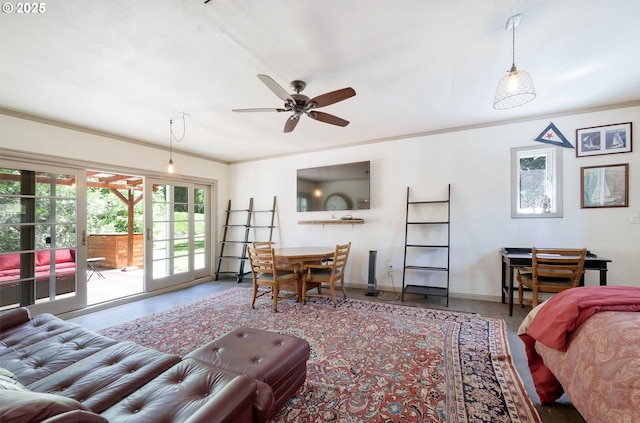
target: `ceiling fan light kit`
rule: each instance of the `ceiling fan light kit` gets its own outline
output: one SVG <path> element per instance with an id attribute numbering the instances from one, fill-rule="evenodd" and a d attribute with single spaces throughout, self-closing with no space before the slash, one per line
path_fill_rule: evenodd
<path id="1" fill-rule="evenodd" d="M 291 85 L 295 93 L 290 94 L 269 76 L 260 73 L 258 77 L 275 95 L 285 102 L 283 108 L 262 108 L 240 109 L 231 109 L 235 112 L 290 112 L 292 113 L 285 123 L 284 132 L 288 133 L 293 131 L 297 125 L 302 115 L 306 115 L 311 118 L 321 122 L 343 127 L 348 125 L 349 121 L 333 115 L 315 110 L 347 99 L 356 95 L 355 90 L 351 87 L 345 88 L 320 95 L 310 99 L 309 97 L 300 93 L 305 89 L 307 84 L 304 81 L 298 80 L 291 81 Z"/>
<path id="2" fill-rule="evenodd" d="M 512 29 L 512 66 L 505 76 L 499 81 L 496 90 L 493 107 L 499 110 L 507 109 L 519 106 L 527 103 L 536 98 L 536 93 L 534 84 L 530 74 L 526 71 L 518 70 L 515 65 L 515 29 L 519 24 L 523 15 L 519 14 L 511 17 L 507 20 L 506 29 Z"/>

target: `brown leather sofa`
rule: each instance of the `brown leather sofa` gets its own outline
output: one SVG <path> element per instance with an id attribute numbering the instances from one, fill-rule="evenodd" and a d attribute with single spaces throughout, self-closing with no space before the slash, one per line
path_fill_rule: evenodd
<path id="1" fill-rule="evenodd" d="M 31 318 L 27 309 L 20 307 L 0 314 L 0 422 L 34 422 L 57 423 L 80 422 L 184 422 L 188 423 L 221 422 L 264 422 L 272 418 L 304 382 L 310 349 L 307 342 L 299 338 L 260 330 L 240 328 L 200 348 L 183 358 L 147 348 L 131 342 L 119 342 L 90 331 L 82 326 L 62 320 L 50 314 L 44 314 Z"/>

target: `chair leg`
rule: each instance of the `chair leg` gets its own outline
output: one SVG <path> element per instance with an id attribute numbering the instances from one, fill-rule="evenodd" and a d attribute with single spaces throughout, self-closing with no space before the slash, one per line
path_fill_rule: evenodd
<path id="1" fill-rule="evenodd" d="M 347 297 L 346 289 L 345 288 L 344 279 L 342 278 L 340 282 L 341 282 L 341 289 L 343 294 L 343 298 L 346 299 Z"/>
<path id="2" fill-rule="evenodd" d="M 335 309 L 336 306 L 337 308 L 337 301 L 335 289 L 335 282 L 331 281 L 333 282 L 330 282 L 330 288 L 331 298 Z"/>
<path id="3" fill-rule="evenodd" d="M 302 297 L 303 281 L 298 274 L 298 279 L 297 277 L 295 285 L 296 289 L 296 302 L 298 302 L 302 301 L 303 295 Z"/>
<path id="4" fill-rule="evenodd" d="M 523 285 L 520 283 L 518 287 L 518 297 L 520 306 L 523 307 Z"/>
<path id="5" fill-rule="evenodd" d="M 253 287 L 253 291 L 252 304 L 251 302 L 252 309 L 255 309 L 255 303 L 257 295 L 258 289 L 258 285 L 254 283 Z"/>
<path id="6" fill-rule="evenodd" d="M 539 304 L 538 295 L 538 287 L 536 286 L 534 286 L 532 290 L 532 307 L 534 307 L 534 308 Z"/>
<path id="7" fill-rule="evenodd" d="M 272 308 L 273 312 L 277 312 L 277 305 L 279 293 L 279 291 L 277 283 L 273 286 L 272 290 L 273 294 L 273 304 Z"/>
<path id="8" fill-rule="evenodd" d="M 304 305 L 306 300 L 306 296 L 307 282 L 306 277 L 303 277 L 302 280 L 301 299 L 302 304 Z"/>

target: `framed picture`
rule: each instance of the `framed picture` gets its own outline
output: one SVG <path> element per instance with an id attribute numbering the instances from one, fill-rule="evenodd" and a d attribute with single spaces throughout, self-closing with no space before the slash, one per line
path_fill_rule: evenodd
<path id="1" fill-rule="evenodd" d="M 620 164 L 597 166 L 581 167 L 581 208 L 622 207 L 628 207 L 629 177 L 629 163 L 624 164 Z"/>
<path id="2" fill-rule="evenodd" d="M 624 123 L 587 128 L 576 129 L 576 157 L 629 152 L 632 152 L 632 122 Z"/>

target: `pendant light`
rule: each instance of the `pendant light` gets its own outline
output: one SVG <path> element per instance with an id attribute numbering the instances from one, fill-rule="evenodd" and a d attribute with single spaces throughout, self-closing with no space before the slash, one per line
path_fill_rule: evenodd
<path id="1" fill-rule="evenodd" d="M 173 151 L 172 149 L 173 139 L 177 142 L 182 141 L 185 135 L 186 127 L 185 116 L 190 116 L 186 114 L 181 112 L 180 115 L 182 116 L 183 124 L 183 133 L 179 139 L 175 135 L 173 132 L 173 121 L 174 120 L 170 119 L 170 138 L 169 151 L 170 155 L 168 163 L 166 163 L 162 170 L 161 175 L 162 179 L 178 179 L 180 175 L 178 168 L 173 161 L 172 155 Z"/>
<path id="2" fill-rule="evenodd" d="M 517 69 L 515 65 L 515 28 L 519 25 L 522 15 L 518 14 L 511 17 L 507 20 L 506 29 L 512 29 L 512 64 L 511 68 L 503 78 L 498 82 L 493 107 L 499 110 L 513 108 L 527 103 L 535 99 L 536 95 L 535 88 L 532 78 L 528 72 Z"/>

